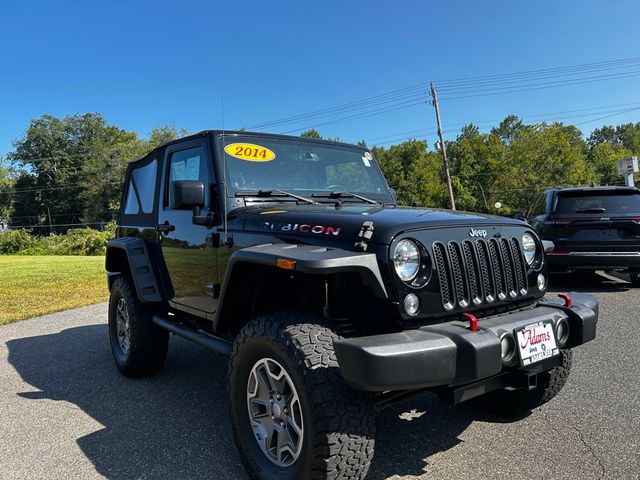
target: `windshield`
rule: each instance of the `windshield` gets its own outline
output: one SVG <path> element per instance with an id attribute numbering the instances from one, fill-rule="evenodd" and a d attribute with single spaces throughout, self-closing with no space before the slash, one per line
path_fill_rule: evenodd
<path id="1" fill-rule="evenodd" d="M 266 190 L 282 190 L 303 195 L 326 192 L 350 192 L 381 201 L 391 201 L 386 183 L 370 152 L 364 148 L 266 137 L 228 135 L 224 138 L 223 148 L 225 153 L 226 173 L 230 196 L 240 192 Z"/>
<path id="2" fill-rule="evenodd" d="M 600 213 L 633 214 L 637 215 L 640 211 L 640 194 L 632 191 L 607 191 L 605 192 L 578 192 L 559 195 L 556 209 L 556 213 L 570 214 L 579 213 Z"/>

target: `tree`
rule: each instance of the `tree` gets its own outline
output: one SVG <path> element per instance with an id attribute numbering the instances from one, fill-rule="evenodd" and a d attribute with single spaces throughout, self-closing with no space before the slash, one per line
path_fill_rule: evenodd
<path id="1" fill-rule="evenodd" d="M 506 209 L 530 211 L 538 199 L 540 193 L 552 186 L 587 185 L 597 180 L 597 176 L 591 164 L 587 162 L 586 155 L 587 146 L 580 133 L 574 126 L 566 126 L 561 123 L 542 123 L 519 133 L 506 150 L 506 161 L 507 169 L 501 179 L 499 192 L 504 196 L 502 202 Z"/>
<path id="2" fill-rule="evenodd" d="M 317 130 L 313 129 L 309 129 L 309 130 L 304 131 L 299 135 L 302 137 L 308 138 L 321 139 L 322 138 Z"/>
<path id="3" fill-rule="evenodd" d="M 503 143 L 507 145 L 521 132 L 531 127 L 524 125 L 522 121 L 515 115 L 509 115 L 503 119 L 497 127 L 492 128 L 491 133 L 499 138 Z"/>
<path id="4" fill-rule="evenodd" d="M 628 150 L 634 155 L 640 154 L 640 122 L 635 124 L 629 123 L 616 126 L 604 126 L 593 131 L 589 137 L 588 142 L 591 149 L 597 144 L 604 143 L 617 144 L 622 146 Z"/>
<path id="5" fill-rule="evenodd" d="M 185 129 L 178 129 L 175 127 L 168 125 L 162 125 L 155 128 L 150 132 L 148 139 L 144 143 L 146 149 L 150 150 L 166 142 L 189 135 L 189 132 Z"/>
<path id="6" fill-rule="evenodd" d="M 447 142 L 447 148 L 450 158 L 450 166 L 457 207 L 462 210 L 493 212 L 493 205 L 497 199 L 501 177 L 507 169 L 505 155 L 506 146 L 496 133 L 482 134 L 475 125 L 466 125 L 462 130 L 455 142 Z"/>
<path id="7" fill-rule="evenodd" d="M 14 180 L 11 175 L 11 170 L 5 166 L 2 158 L 0 156 L 0 222 L 9 218 L 11 203 L 11 191 L 13 187 Z"/>
<path id="8" fill-rule="evenodd" d="M 166 125 L 154 128 L 147 139 L 140 139 L 135 132 L 124 130 L 110 124 L 100 114 L 86 113 L 59 118 L 49 115 L 32 120 L 23 137 L 14 142 L 15 150 L 7 157 L 22 171 L 16 180 L 12 216 L 14 225 L 28 225 L 40 223 L 59 225 L 56 231 L 65 230 L 69 225 L 83 223 L 97 226 L 112 219 L 119 208 L 122 186 L 128 162 L 140 157 L 161 144 L 187 134 L 186 130 Z"/>
<path id="9" fill-rule="evenodd" d="M 616 143 L 602 142 L 593 146 L 589 154 L 588 159 L 595 171 L 599 179 L 599 183 L 604 184 L 614 184 L 620 182 L 621 178 L 617 170 L 617 161 L 631 156 L 631 151 L 620 144 Z"/>
<path id="10" fill-rule="evenodd" d="M 15 150 L 7 156 L 22 172 L 16 184 L 16 191 L 21 185 L 23 194 L 14 196 L 14 225 L 27 225 L 35 219 L 50 218 L 52 224 L 61 226 L 62 231 L 70 224 L 107 221 L 113 217 L 113 208 L 117 207 L 126 164 L 128 160 L 143 153 L 144 148 L 135 132 L 129 132 L 109 124 L 101 115 L 89 113 L 68 116 L 61 118 L 48 115 L 32 120 L 23 137 L 14 142 Z M 27 213 L 32 218 L 19 220 L 17 212 Z M 29 192 L 25 192 L 25 185 L 29 187 Z"/>
<path id="11" fill-rule="evenodd" d="M 397 191 L 399 204 L 408 205 L 440 207 L 446 203 L 446 197 L 445 186 L 441 179 L 442 171 L 441 167 L 442 163 L 440 155 L 433 152 L 428 152 L 426 142 L 421 140 L 409 140 L 386 149 L 382 147 L 373 147 L 372 150 L 377 159 L 390 186 Z"/>

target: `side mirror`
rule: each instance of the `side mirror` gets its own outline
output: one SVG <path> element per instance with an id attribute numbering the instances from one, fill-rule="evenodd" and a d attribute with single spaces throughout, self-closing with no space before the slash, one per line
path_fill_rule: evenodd
<path id="1" fill-rule="evenodd" d="M 171 202 L 171 208 L 176 209 L 191 209 L 195 207 L 199 209 L 204 206 L 205 200 L 205 193 L 203 181 L 193 180 L 181 180 L 172 182 L 170 186 Z"/>

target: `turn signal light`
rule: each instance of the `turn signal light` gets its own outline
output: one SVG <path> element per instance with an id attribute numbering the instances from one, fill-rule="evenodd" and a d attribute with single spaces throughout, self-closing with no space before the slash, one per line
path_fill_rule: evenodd
<path id="1" fill-rule="evenodd" d="M 291 259 L 282 258 L 278 258 L 277 260 L 276 258 L 276 266 L 283 269 L 288 270 L 294 270 L 296 265 L 295 261 Z"/>

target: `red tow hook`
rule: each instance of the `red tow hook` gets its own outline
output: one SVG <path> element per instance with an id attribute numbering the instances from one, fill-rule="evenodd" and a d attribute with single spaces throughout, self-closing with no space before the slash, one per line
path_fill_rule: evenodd
<path id="1" fill-rule="evenodd" d="M 464 313 L 461 315 L 465 318 L 469 320 L 469 325 L 468 329 L 472 332 L 476 332 L 478 327 L 478 323 L 477 318 L 473 315 L 469 313 Z"/>
<path id="2" fill-rule="evenodd" d="M 564 300 L 564 306 L 567 308 L 572 308 L 572 300 L 570 296 L 568 294 L 564 293 L 559 293 L 558 296 Z"/>

